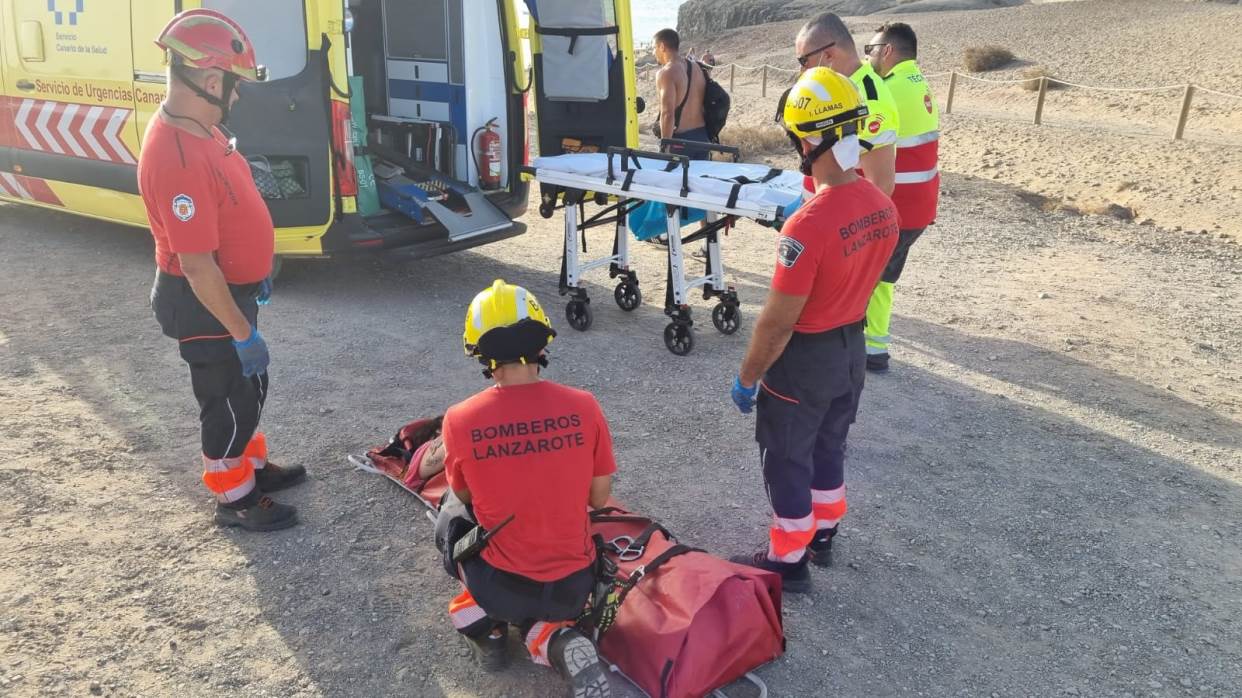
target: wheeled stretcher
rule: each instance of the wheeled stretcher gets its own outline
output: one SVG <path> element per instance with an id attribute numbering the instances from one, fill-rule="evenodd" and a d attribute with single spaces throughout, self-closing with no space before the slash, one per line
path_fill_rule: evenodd
<path id="1" fill-rule="evenodd" d="M 585 272 L 607 267 L 610 278 L 619 279 L 613 297 L 620 309 L 631 312 L 643 303 L 637 274 L 630 266 L 627 216 L 648 202 L 664 204 L 668 246 L 667 278 L 664 313 L 671 319 L 664 331 L 665 346 L 676 355 L 686 355 L 694 348 L 693 321 L 688 301 L 691 290 L 702 287 L 703 299 L 718 301 L 712 312 L 713 325 L 723 334 L 732 334 L 740 328 L 741 316 L 736 290 L 725 281 L 720 239 L 740 217 L 778 225 L 801 201 L 802 175 L 759 165 L 738 163 L 737 148 L 669 140 L 661 142 L 729 155 L 734 162 L 696 161 L 685 156 L 610 147 L 606 153 L 574 154 L 539 158 L 524 171 L 540 183 L 540 215 L 550 219 L 558 209 L 564 211 L 564 245 L 559 293 L 569 296 L 565 316 L 571 327 L 585 332 L 594 322 L 588 294 L 581 284 Z M 615 226 L 611 254 L 593 259 L 586 258 L 586 231 L 606 225 Z M 685 245 L 706 241 L 704 275 L 687 277 Z M 683 237 L 681 229 L 689 208 L 707 212 L 704 226 Z M 602 207 L 592 215 L 587 216 L 587 203 Z"/>

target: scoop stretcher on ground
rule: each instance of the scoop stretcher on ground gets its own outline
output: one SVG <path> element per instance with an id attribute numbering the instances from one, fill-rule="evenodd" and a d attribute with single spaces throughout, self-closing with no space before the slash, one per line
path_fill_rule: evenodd
<path id="1" fill-rule="evenodd" d="M 626 217 L 648 201 L 664 204 L 668 242 L 668 268 L 664 313 L 671 319 L 664 331 L 665 346 L 676 355 L 686 355 L 693 349 L 692 314 L 687 302 L 689 291 L 702 286 L 704 300 L 719 299 L 712 313 L 713 324 L 723 334 L 734 334 L 741 324 L 738 295 L 725 281 L 720 244 L 721 232 L 729 230 L 738 218 L 749 218 L 768 225 L 779 224 L 801 200 L 802 175 L 761 165 L 737 163 L 738 149 L 715 145 L 665 140 L 662 144 L 682 144 L 686 147 L 729 154 L 734 162 L 694 161 L 685 156 L 641 151 L 628 148 L 609 148 L 606 153 L 574 154 L 536 159 L 525 171 L 541 184 L 540 215 L 549 219 L 559 207 L 564 210 L 564 245 L 559 293 L 570 296 L 565 315 L 571 327 L 584 332 L 593 322 L 589 296 L 580 283 L 585 272 L 607 266 L 611 278 L 620 278 L 613 295 L 616 302 L 625 312 L 635 310 L 642 302 L 637 274 L 630 266 Z M 587 229 L 610 224 L 616 225 L 611 254 L 597 259 L 584 259 Z M 706 241 L 705 273 L 699 278 L 686 277 L 684 246 L 700 240 Z M 685 208 L 706 211 L 707 223 L 684 238 L 681 231 Z M 588 218 L 586 212 L 588 200 L 603 208 Z"/>

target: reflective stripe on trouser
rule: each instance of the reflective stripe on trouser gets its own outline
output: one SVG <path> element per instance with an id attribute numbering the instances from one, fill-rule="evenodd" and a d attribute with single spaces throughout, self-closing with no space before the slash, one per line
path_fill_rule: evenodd
<path id="1" fill-rule="evenodd" d="M 489 633 L 496 624 L 487 615 L 467 589 L 463 588 L 462 592 L 449 602 L 449 614 L 451 622 L 457 631 L 469 637 L 481 637 Z"/>
<path id="2" fill-rule="evenodd" d="M 829 490 L 822 490 L 812 489 L 812 506 L 817 530 L 821 530 L 835 528 L 843 518 L 847 511 L 846 490 L 843 485 L 837 488 Z"/>
<path id="3" fill-rule="evenodd" d="M 548 650 L 551 640 L 558 630 L 573 625 L 573 621 L 540 621 L 535 623 L 524 633 L 524 643 L 532 661 L 537 664 L 547 666 L 551 665 L 548 655 Z"/>
<path id="4" fill-rule="evenodd" d="M 216 459 L 203 455 L 204 472 L 202 478 L 204 483 L 216 496 L 218 501 L 226 503 L 236 502 L 252 492 L 255 487 L 254 469 L 249 458 L 243 457 Z"/>
<path id="5" fill-rule="evenodd" d="M 886 282 L 879 282 L 869 301 L 866 313 L 866 347 L 868 355 L 887 353 L 891 338 L 889 334 L 894 290 L 894 284 Z"/>
<path id="6" fill-rule="evenodd" d="M 769 557 L 774 560 L 798 562 L 817 531 L 816 493 L 840 493 L 843 503 L 846 442 L 850 426 L 855 418 L 865 376 L 865 354 L 862 328 L 856 324 L 816 335 L 795 333 L 779 359 L 765 374 L 757 405 L 756 436 L 760 449 L 765 483 L 774 516 L 769 532 Z M 843 504 L 833 504 L 837 511 L 824 510 L 826 514 L 844 515 Z"/>
<path id="7" fill-rule="evenodd" d="M 800 518 L 785 518 L 774 515 L 769 534 L 769 539 L 768 559 L 775 561 L 789 563 L 796 563 L 804 557 L 806 547 L 811 543 L 815 533 L 815 519 L 812 513 Z"/>
<path id="8" fill-rule="evenodd" d="M 264 469 L 267 463 L 268 452 L 265 435 L 261 432 L 256 432 L 247 445 L 243 453 L 243 458 L 247 459 L 256 471 Z"/>

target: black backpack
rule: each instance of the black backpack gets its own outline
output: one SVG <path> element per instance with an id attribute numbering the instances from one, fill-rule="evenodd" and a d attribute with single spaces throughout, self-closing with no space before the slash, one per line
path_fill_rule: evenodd
<path id="1" fill-rule="evenodd" d="M 719 135 L 725 126 L 731 106 L 731 97 L 725 88 L 710 77 L 710 71 L 700 63 L 701 69 L 706 80 L 703 109 L 706 126 L 709 136 L 714 143 L 719 143 Z"/>
<path id="2" fill-rule="evenodd" d="M 731 98 L 728 92 L 717 82 L 710 77 L 710 68 L 699 62 L 700 71 L 706 80 L 703 107 L 705 123 L 705 127 L 712 142 L 719 144 L 719 135 L 726 123 L 731 105 Z M 679 126 L 682 110 L 689 95 L 689 82 L 687 92 L 681 103 L 677 108 L 675 118 L 675 129 Z M 686 63 L 688 80 L 692 80 L 692 72 L 691 63 L 688 59 Z M 656 135 L 660 138 L 658 120 L 655 126 Z"/>

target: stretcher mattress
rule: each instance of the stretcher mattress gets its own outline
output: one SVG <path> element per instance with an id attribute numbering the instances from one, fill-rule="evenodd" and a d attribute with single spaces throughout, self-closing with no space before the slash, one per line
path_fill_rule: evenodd
<path id="1" fill-rule="evenodd" d="M 689 165 L 689 189 L 695 194 L 720 200 L 722 206 L 728 201 L 737 184 L 742 183 L 736 200 L 759 206 L 774 206 L 788 215 L 800 205 L 804 177 L 798 172 L 775 170 L 767 165 L 710 161 L 691 161 Z M 533 166 L 536 171 L 552 171 L 581 177 L 585 187 L 592 180 L 607 181 L 609 170 L 609 155 L 602 153 L 577 153 L 535 158 Z M 640 157 L 629 157 L 629 170 L 634 170 L 633 183 L 680 192 L 683 184 L 681 165 L 670 171 L 668 162 Z M 621 169 L 621 157 L 613 156 L 613 175 L 622 180 L 627 172 Z"/>

